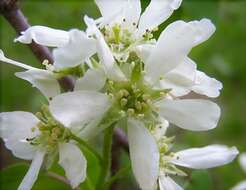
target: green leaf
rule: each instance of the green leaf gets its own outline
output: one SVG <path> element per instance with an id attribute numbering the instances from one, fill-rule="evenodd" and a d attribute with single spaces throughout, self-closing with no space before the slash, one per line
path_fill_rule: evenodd
<path id="1" fill-rule="evenodd" d="M 210 176 L 208 171 L 202 170 L 198 171 L 196 171 L 192 172 L 191 178 L 190 181 L 185 189 L 186 190 L 204 190 L 213 189 L 213 186 L 211 176 Z"/>
<path id="2" fill-rule="evenodd" d="M 12 190 L 16 190 L 21 182 L 25 175 L 28 170 L 29 166 L 28 164 L 22 164 L 24 163 L 20 164 L 13 165 L 4 169 L 0 171 L 0 187 L 1 189 Z M 33 190 L 52 190 L 56 189 L 63 190 L 70 190 L 70 188 L 64 184 L 60 182 L 45 175 L 46 174 L 42 171 L 40 171 L 38 178 L 32 189 Z"/>

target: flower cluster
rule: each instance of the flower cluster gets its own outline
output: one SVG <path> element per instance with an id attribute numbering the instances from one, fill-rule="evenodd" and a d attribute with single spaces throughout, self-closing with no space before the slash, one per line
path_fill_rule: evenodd
<path id="1" fill-rule="evenodd" d="M 141 13 L 141 5 L 140 0 L 117 0 L 113 1 L 95 0 L 102 16 L 95 20 L 87 16 L 83 17 L 88 29 L 84 31 L 73 29 L 67 32 L 42 26 L 34 26 L 21 33 L 14 41 L 28 44 L 33 41 L 41 45 L 53 48 L 54 65 L 50 64 L 44 59 L 45 69 L 38 69 L 10 59 L 0 52 L 0 60 L 22 68 L 26 71 L 15 73 L 16 76 L 27 81 L 40 90 L 47 99 L 48 105 L 42 107 L 41 111 L 35 115 L 27 112 L 5 112 L 0 114 L 1 124 L 1 136 L 5 142 L 7 148 L 11 150 L 15 156 L 32 161 L 31 167 L 20 185 L 19 190 L 27 190 L 31 188 L 37 178 L 39 170 L 44 159 L 48 160 L 48 168 L 59 156 L 59 163 L 63 168 L 73 188 L 77 186 L 86 179 L 86 160 L 78 146 L 78 138 L 85 141 L 94 137 L 105 129 L 124 125 L 127 129 L 132 169 L 139 186 L 144 190 L 160 190 L 183 189 L 170 177 L 188 175 L 176 166 L 198 169 L 205 169 L 226 164 L 232 161 L 238 153 L 235 147 L 230 148 L 223 145 L 211 145 L 204 147 L 188 149 L 176 152 L 171 151 L 176 138 L 165 135 L 170 123 L 187 130 L 196 131 L 207 131 L 216 127 L 220 116 L 220 109 L 218 105 L 207 99 L 188 99 L 184 96 L 192 92 L 212 98 L 218 97 L 223 85 L 215 79 L 198 70 L 196 64 L 188 55 L 192 48 L 207 40 L 215 32 L 215 27 L 209 19 L 187 22 L 179 20 L 170 24 L 161 33 L 158 39 L 154 39 L 154 33 L 158 30 L 158 26 L 168 18 L 181 5 L 181 0 L 165 0 L 161 1 L 151 0 L 147 8 Z M 71 76 L 75 82 L 73 92 L 62 92 L 59 85 L 58 80 L 65 76 Z"/>

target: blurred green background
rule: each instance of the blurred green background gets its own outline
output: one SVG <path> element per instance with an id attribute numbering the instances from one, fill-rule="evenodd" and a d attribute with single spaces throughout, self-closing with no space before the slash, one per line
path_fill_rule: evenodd
<path id="1" fill-rule="evenodd" d="M 169 23 L 177 19 L 190 20 L 200 19 L 206 17 L 211 19 L 216 26 L 216 33 L 206 42 L 192 50 L 190 57 L 196 61 L 199 69 L 223 82 L 224 86 L 220 97 L 215 100 L 222 107 L 222 116 L 217 128 L 211 131 L 197 133 L 176 129 L 177 137 L 177 148 L 184 148 L 194 146 L 203 146 L 216 143 L 232 146 L 236 145 L 241 152 L 246 152 L 246 0 L 183 0 L 182 7 L 171 16 L 161 27 L 163 28 Z M 35 0 L 24 0 L 20 2 L 21 8 L 31 25 L 43 25 L 55 28 L 67 30 L 74 28 L 84 29 L 84 24 L 81 17 L 86 14 L 95 18 L 100 15 L 98 10 L 92 0 L 51 0 L 47 1 Z M 21 70 L 19 68 L 1 63 L 1 103 L 0 108 L 2 112 L 18 110 L 36 112 L 41 104 L 45 101 L 38 91 L 26 82 L 15 77 L 14 73 Z M 246 175 L 240 168 L 237 160 L 232 163 L 225 166 L 205 171 L 199 171 L 192 174 L 189 178 L 189 183 L 185 183 L 186 189 L 206 190 L 208 189 L 223 190 L 228 189 L 241 180 L 246 179 Z M 26 45 L 13 43 L 16 33 L 4 19 L 0 16 L 0 47 L 8 57 L 36 67 L 42 67 Z M 2 184 L 2 189 L 11 190 L 16 188 L 27 168 L 26 164 L 19 166 L 15 166 L 12 170 L 2 169 L 0 176 L 0 184 Z M 41 174 L 39 180 L 33 189 L 69 189 L 65 186 L 61 185 L 56 181 L 48 179 Z M 1 141 L 1 168 L 5 168 L 19 160 L 15 159 L 10 152 L 6 150 Z M 120 186 L 124 189 L 137 189 L 131 173 L 122 180 Z M 128 159 L 126 155 L 122 153 L 122 164 L 128 164 Z M 142 1 L 142 7 L 146 7 L 149 1 Z M 92 162 L 90 168 L 95 168 L 96 164 Z M 92 169 L 91 176 L 96 175 Z M 82 190 L 88 188 L 83 186 Z M 46 184 L 45 188 L 41 184 Z"/>

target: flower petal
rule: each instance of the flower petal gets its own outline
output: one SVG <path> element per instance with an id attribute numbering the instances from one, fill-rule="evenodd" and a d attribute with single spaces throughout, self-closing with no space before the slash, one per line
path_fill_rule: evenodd
<path id="1" fill-rule="evenodd" d="M 154 189 L 155 186 L 157 181 L 159 170 L 159 152 L 156 141 L 155 141 L 153 137 L 148 130 L 144 125 L 143 123 L 134 119 L 128 119 L 128 135 L 130 154 L 133 172 L 141 188 L 142 189 L 147 190 Z"/>
<path id="2" fill-rule="evenodd" d="M 163 80 L 160 81 L 160 84 L 162 88 L 167 89 L 169 88 L 173 90 L 171 90 L 172 95 L 177 96 L 175 97 L 182 96 L 187 94 L 191 91 L 190 88 L 195 84 L 196 70 L 196 65 L 192 60 L 187 57 L 184 61 L 184 62 L 180 64 L 174 69 L 169 72 L 165 75 Z"/>
<path id="3" fill-rule="evenodd" d="M 160 75 L 164 75 L 170 71 L 175 68 L 184 61 L 193 46 L 194 47 L 197 43 L 197 42 L 201 37 L 200 25 L 203 26 L 203 20 L 199 21 L 186 22 L 182 21 L 177 21 L 169 25 L 161 34 L 157 42 L 156 47 L 152 51 L 146 63 L 146 80 L 152 84 L 159 80 Z"/>
<path id="4" fill-rule="evenodd" d="M 37 131 L 32 132 L 32 128 L 36 126 L 39 122 L 39 121 L 32 113 L 26 112 L 16 111 L 14 112 L 4 112 L 0 113 L 0 135 L 3 140 L 4 141 L 7 148 L 12 151 L 12 152 L 16 157 L 29 160 L 32 159 L 36 151 L 34 146 L 30 145 L 30 143 L 26 141 L 26 138 L 32 138 L 36 136 L 37 135 Z"/>
<path id="5" fill-rule="evenodd" d="M 165 135 L 166 131 L 167 130 L 169 126 L 169 122 L 163 118 L 160 118 L 160 123 L 153 129 L 152 134 L 157 141 L 158 141 Z"/>
<path id="6" fill-rule="evenodd" d="M 53 47 L 58 47 L 63 46 L 67 44 L 69 40 L 69 37 L 68 32 L 61 30 L 53 29 L 48 27 L 42 26 L 33 26 L 24 31 L 23 31 L 19 37 L 15 39 L 15 42 L 20 42 L 25 44 L 29 44 L 32 43 L 32 40 L 41 45 Z"/>
<path id="7" fill-rule="evenodd" d="M 85 15 L 84 19 L 88 27 L 88 30 L 96 35 L 97 41 L 97 47 L 98 55 L 103 67 L 104 67 L 105 72 L 108 77 L 109 78 L 113 80 L 118 81 L 126 80 L 126 78 L 120 69 L 115 62 L 113 55 L 110 49 L 105 41 L 103 36 L 99 30 L 96 26 L 94 20 L 86 16 Z"/>
<path id="8" fill-rule="evenodd" d="M 246 190 L 246 180 L 242 181 L 236 185 L 236 186 L 231 189 L 232 190 Z"/>
<path id="9" fill-rule="evenodd" d="M 76 188 L 81 183 L 85 180 L 86 176 L 87 161 L 86 160 L 83 154 L 79 148 L 75 145 L 71 143 L 60 143 L 59 146 L 59 164 L 64 168 L 66 175 L 66 176 L 70 182 L 72 188 Z"/>
<path id="10" fill-rule="evenodd" d="M 197 32 L 196 36 L 196 40 L 195 41 L 194 46 L 198 45 L 209 39 L 215 31 L 216 29 L 214 25 L 211 21 L 211 20 L 204 18 L 206 19 L 199 20 L 201 21 L 196 21 L 190 22 L 191 26 L 192 24 L 194 28 L 195 27 Z"/>
<path id="11" fill-rule="evenodd" d="M 135 51 L 137 53 L 138 57 L 140 57 L 143 62 L 145 63 L 150 55 L 152 50 L 154 49 L 155 45 L 153 44 L 142 44 L 144 45 L 140 45 L 136 46 Z"/>
<path id="12" fill-rule="evenodd" d="M 15 61 L 5 57 L 4 53 L 0 48 L 0 61 L 14 65 L 22 68 L 27 70 L 32 69 L 37 69 L 35 68 L 30 66 L 22 63 L 20 62 Z"/>
<path id="13" fill-rule="evenodd" d="M 159 114 L 170 122 L 184 129 L 186 129 L 194 131 L 204 131 L 209 130 L 215 128 L 218 122 L 220 115 L 220 109 L 217 104 L 207 100 L 197 99 L 170 100 L 165 99 L 156 103 L 156 106 L 160 108 L 159 113 Z"/>
<path id="14" fill-rule="evenodd" d="M 241 167 L 246 174 L 246 153 L 242 153 L 239 158 L 239 162 Z"/>
<path id="15" fill-rule="evenodd" d="M 145 29 L 151 30 L 158 26 L 167 19 L 170 17 L 174 10 L 178 9 L 181 4 L 182 0 L 151 0 L 150 4 L 148 6 L 145 10 L 140 19 L 139 24 L 139 31 L 140 35 L 144 33 L 147 30 Z"/>
<path id="16" fill-rule="evenodd" d="M 111 22 L 115 22 L 115 19 L 119 17 L 123 17 L 123 9 L 125 6 L 127 2 L 127 0 L 116 0 L 112 1 L 104 0 L 95 0 L 95 2 L 98 7 L 100 11 L 101 12 L 103 25 L 110 24 Z"/>
<path id="17" fill-rule="evenodd" d="M 75 91 L 82 90 L 87 90 L 98 91 L 102 89 L 105 84 L 106 80 L 106 77 L 103 71 L 99 69 L 89 69 L 84 75 L 84 76 L 76 81 L 75 86 Z"/>
<path id="18" fill-rule="evenodd" d="M 54 75 L 51 71 L 39 69 L 33 69 L 23 72 L 19 72 L 15 73 L 16 76 L 29 82 L 35 87 L 39 89 L 46 98 L 49 99 L 61 93 L 60 88 L 60 87 L 58 82 Z"/>
<path id="19" fill-rule="evenodd" d="M 84 32 L 74 29 L 68 32 L 69 37 L 69 41 L 68 42 L 65 46 L 58 48 L 54 49 L 53 53 L 54 59 L 54 65 L 56 69 L 60 69 L 68 67 L 74 67 L 85 62 L 85 60 L 91 56 L 95 53 L 96 53 L 96 43 L 94 39 L 92 38 L 87 37 L 87 36 Z"/>
<path id="20" fill-rule="evenodd" d="M 183 188 L 179 186 L 179 185 L 168 176 L 163 175 L 159 177 L 159 184 L 160 190 L 183 190 Z"/>
<path id="21" fill-rule="evenodd" d="M 196 169 L 204 169 L 211 168 L 227 164 L 231 162 L 238 154 L 239 153 L 236 147 L 229 148 L 229 147 L 222 145 L 211 145 L 206 147 L 198 148 L 194 148 L 188 149 L 175 153 L 175 157 L 170 161 L 173 163 L 180 166 Z"/>
<path id="22" fill-rule="evenodd" d="M 200 71 L 197 71 L 196 74 L 196 83 L 192 88 L 193 91 L 199 94 L 202 94 L 207 96 L 210 97 L 214 98 L 219 96 L 220 95 L 220 91 L 223 87 L 222 83 L 217 80 L 213 78 L 211 78 L 204 73 Z"/>
<path id="23" fill-rule="evenodd" d="M 59 95 L 54 98 L 53 99 L 50 103 L 50 110 L 54 117 L 66 127 L 70 127 L 68 128 L 80 126 L 81 129 L 90 122 L 102 116 L 107 110 L 111 104 L 109 98 L 104 94 L 92 91 L 73 91 L 75 92 L 70 92 Z"/>
<path id="24" fill-rule="evenodd" d="M 39 171 L 41 167 L 45 154 L 45 151 L 38 150 L 40 151 L 37 151 L 34 157 L 30 167 L 24 178 L 18 188 L 18 190 L 31 190 L 34 184 L 38 177 Z"/>

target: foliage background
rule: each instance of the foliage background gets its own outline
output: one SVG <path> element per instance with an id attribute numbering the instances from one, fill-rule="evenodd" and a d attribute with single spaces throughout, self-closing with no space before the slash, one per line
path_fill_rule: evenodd
<path id="1" fill-rule="evenodd" d="M 220 97 L 215 100 L 222 108 L 222 116 L 218 126 L 215 130 L 197 133 L 175 129 L 177 136 L 177 140 L 179 144 L 175 149 L 194 146 L 203 146 L 214 143 L 225 144 L 231 146 L 236 145 L 241 152 L 246 151 L 246 60 L 246 0 L 183 0 L 181 8 L 173 14 L 171 18 L 160 27 L 164 28 L 169 23 L 177 19 L 190 20 L 200 19 L 206 17 L 211 19 L 217 27 L 217 31 L 210 40 L 193 49 L 190 55 L 197 63 L 199 68 L 204 71 L 209 75 L 214 77 L 223 82 L 224 87 Z M 37 0 L 22 0 L 20 4 L 23 11 L 31 25 L 43 25 L 60 29 L 68 30 L 72 28 L 77 28 L 84 29 L 85 26 L 82 20 L 82 15 L 86 14 L 95 18 L 99 16 L 99 12 L 92 0 L 51 0 L 47 1 Z M 1 100 L 0 111 L 12 111 L 19 110 L 36 112 L 44 99 L 37 90 L 33 88 L 26 82 L 15 77 L 14 73 L 21 70 L 18 68 L 0 63 L 1 71 Z M 208 189 L 223 190 L 228 189 L 241 180 L 246 179 L 246 174 L 242 172 L 237 161 L 228 165 L 206 171 L 193 172 L 188 181 L 191 183 L 184 183 L 187 190 L 195 189 L 198 190 Z M 18 60 L 36 67 L 42 67 L 28 48 L 24 44 L 13 43 L 13 40 L 16 36 L 15 32 L 7 22 L 0 16 L 0 47 L 8 57 Z M 1 169 L 0 176 L 0 188 L 8 190 L 16 189 L 28 167 L 25 164 L 20 166 L 16 166 L 11 169 Z M 43 189 L 69 189 L 53 180 L 49 179 L 43 174 L 41 174 L 34 190 Z M 1 141 L 1 168 L 5 168 L 16 162 L 22 162 L 13 157 L 10 152 L 6 150 Z M 121 183 L 122 189 L 138 189 L 129 171 L 129 175 L 124 178 Z M 96 163 L 91 159 L 91 166 L 89 167 L 91 175 L 96 175 Z M 129 160 L 125 154 L 122 154 L 122 164 L 128 164 Z M 149 1 L 142 0 L 142 6 L 145 8 Z M 85 190 L 90 188 L 83 186 Z"/>

